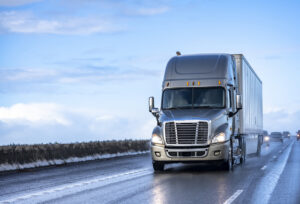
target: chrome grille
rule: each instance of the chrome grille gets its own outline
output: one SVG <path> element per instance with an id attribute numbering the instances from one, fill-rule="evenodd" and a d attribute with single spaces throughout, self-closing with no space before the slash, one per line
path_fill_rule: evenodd
<path id="1" fill-rule="evenodd" d="M 187 144 L 205 144 L 207 143 L 208 133 L 208 123 L 206 122 L 199 122 L 183 123 L 167 122 L 165 125 L 165 135 L 166 143 L 169 144 L 178 144 L 182 145 Z"/>
<path id="2" fill-rule="evenodd" d="M 197 144 L 205 144 L 207 143 L 208 133 L 208 123 L 206 122 L 199 122 L 198 124 L 197 137 L 196 142 L 197 140 Z"/>
<path id="3" fill-rule="evenodd" d="M 166 141 L 167 144 L 175 144 L 177 143 L 176 140 L 175 126 L 174 122 L 169 122 L 171 123 L 166 123 L 165 125 Z"/>

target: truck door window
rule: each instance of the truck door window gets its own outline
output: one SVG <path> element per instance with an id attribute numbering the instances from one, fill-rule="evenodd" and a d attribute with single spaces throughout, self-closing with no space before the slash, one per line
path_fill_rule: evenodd
<path id="1" fill-rule="evenodd" d="M 229 108 L 232 108 L 232 94 L 231 90 L 228 90 L 228 97 L 229 95 L 227 102 L 228 100 Z"/>

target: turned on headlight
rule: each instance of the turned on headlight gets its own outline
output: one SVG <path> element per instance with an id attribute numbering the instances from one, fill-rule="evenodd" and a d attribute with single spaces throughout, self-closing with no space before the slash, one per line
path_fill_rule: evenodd
<path id="1" fill-rule="evenodd" d="M 151 141 L 153 145 L 154 144 L 163 144 L 162 138 L 158 135 L 157 134 L 153 134 L 152 137 Z"/>
<path id="2" fill-rule="evenodd" d="M 213 137 L 212 142 L 212 143 L 216 143 L 225 142 L 226 140 L 226 134 L 223 132 L 218 133 L 216 136 Z"/>

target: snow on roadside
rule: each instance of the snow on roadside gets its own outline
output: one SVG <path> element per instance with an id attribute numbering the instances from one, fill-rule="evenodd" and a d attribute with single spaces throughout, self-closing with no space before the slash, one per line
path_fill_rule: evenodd
<path id="1" fill-rule="evenodd" d="M 22 164 L 7 164 L 9 163 L 4 164 L 0 164 L 0 172 L 6 171 L 19 170 L 33 168 L 49 166 L 54 165 L 59 165 L 63 164 L 80 162 L 87 161 L 104 159 L 108 159 L 117 157 L 128 156 L 144 154 L 149 153 L 149 151 L 140 151 L 138 152 L 127 152 L 112 154 L 101 154 L 103 155 L 97 154 L 93 155 L 84 157 L 71 157 L 67 159 L 58 159 L 46 161 L 47 160 L 38 161 L 30 163 Z"/>

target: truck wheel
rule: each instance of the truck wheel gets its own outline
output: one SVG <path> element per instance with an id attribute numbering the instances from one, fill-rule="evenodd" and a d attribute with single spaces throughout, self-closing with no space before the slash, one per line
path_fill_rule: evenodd
<path id="1" fill-rule="evenodd" d="M 246 162 L 246 144 L 243 140 L 242 154 L 240 158 L 240 162 L 241 164 L 245 164 Z"/>
<path id="2" fill-rule="evenodd" d="M 160 162 L 153 161 L 152 165 L 153 163 L 153 167 L 154 171 L 163 171 L 164 169 L 164 163 Z"/>
<path id="3" fill-rule="evenodd" d="M 260 140 L 261 136 L 257 136 L 260 137 L 258 139 L 257 150 L 256 154 L 259 158 L 261 154 L 261 144 L 262 146 L 261 139 Z"/>
<path id="4" fill-rule="evenodd" d="M 228 153 L 228 160 L 224 162 L 223 166 L 224 170 L 229 171 L 233 170 L 233 166 L 234 162 L 233 157 L 233 151 L 232 153 L 233 149 L 232 146 L 232 142 L 230 142 L 230 147 Z"/>

